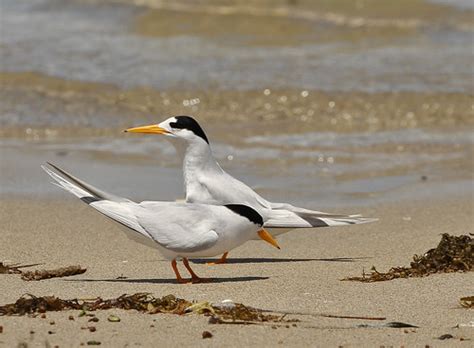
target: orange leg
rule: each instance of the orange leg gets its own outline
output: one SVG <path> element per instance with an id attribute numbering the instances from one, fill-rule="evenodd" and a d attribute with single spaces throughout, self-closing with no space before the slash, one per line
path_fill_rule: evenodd
<path id="1" fill-rule="evenodd" d="M 227 263 L 227 257 L 229 252 L 225 252 L 220 259 L 214 262 L 208 262 L 205 264 L 210 265 L 223 264 Z"/>
<path id="2" fill-rule="evenodd" d="M 187 258 L 183 258 L 183 263 L 186 268 L 189 272 L 191 276 L 191 279 L 192 283 L 196 283 L 207 282 L 212 281 L 209 279 L 201 278 L 192 270 L 190 266 Z"/>
<path id="3" fill-rule="evenodd" d="M 178 284 L 179 283 L 184 284 L 190 282 L 182 278 L 177 267 L 177 264 L 176 259 L 173 259 L 171 263 L 172 268 L 176 276 Z"/>

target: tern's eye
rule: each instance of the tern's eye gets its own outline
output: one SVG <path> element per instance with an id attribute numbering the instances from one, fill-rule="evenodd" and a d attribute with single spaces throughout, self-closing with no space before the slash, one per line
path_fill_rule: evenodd
<path id="1" fill-rule="evenodd" d="M 184 127 L 182 127 L 177 123 L 179 122 L 170 122 L 170 124 L 169 124 L 172 129 L 181 129 Z"/>

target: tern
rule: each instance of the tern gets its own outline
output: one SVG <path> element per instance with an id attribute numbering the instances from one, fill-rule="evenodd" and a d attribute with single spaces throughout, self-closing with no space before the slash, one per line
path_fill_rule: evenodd
<path id="1" fill-rule="evenodd" d="M 213 156 L 208 138 L 199 123 L 192 116 L 174 116 L 158 124 L 129 128 L 124 132 L 166 135 L 172 142 L 183 161 L 183 173 L 186 202 L 216 205 L 235 204 L 242 204 L 252 207 L 262 216 L 265 222 L 264 226 L 275 236 L 285 233 L 292 229 L 348 225 L 371 222 L 377 219 L 363 217 L 359 215 L 349 215 L 333 214 L 297 207 L 287 203 L 276 203 L 266 200 L 245 184 L 224 171 Z M 225 263 L 228 254 L 227 250 L 216 263 Z"/>
<path id="2" fill-rule="evenodd" d="M 212 257 L 221 254 L 239 246 L 249 240 L 258 236 L 279 249 L 278 243 L 273 238 L 263 227 L 264 221 L 261 215 L 253 208 L 240 204 L 214 205 L 156 201 L 146 201 L 139 203 L 102 191 L 50 163 L 41 167 L 54 179 L 53 183 L 71 193 L 96 210 L 125 227 L 128 237 L 138 242 L 158 249 L 165 258 L 169 259 L 173 270 L 179 283 L 190 282 L 182 278 L 177 267 L 177 259 L 182 258 L 183 263 L 190 274 L 192 284 L 209 280 L 198 277 L 191 268 L 188 261 L 189 257 Z"/>

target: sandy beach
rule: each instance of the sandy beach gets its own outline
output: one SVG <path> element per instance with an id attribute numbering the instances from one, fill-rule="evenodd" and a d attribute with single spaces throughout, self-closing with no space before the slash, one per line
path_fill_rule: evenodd
<path id="1" fill-rule="evenodd" d="M 77 311 L 46 312 L 45 316 L 0 316 L 0 347 L 76 347 L 96 344 L 105 347 L 174 347 L 203 346 L 268 347 L 405 347 L 474 346 L 473 310 L 461 307 L 460 297 L 473 296 L 474 272 L 442 274 L 370 283 L 340 280 L 361 275 L 375 266 L 380 273 L 397 266 L 409 266 L 415 254 L 420 255 L 437 246 L 444 232 L 456 236 L 474 233 L 473 139 L 474 111 L 473 103 L 472 0 L 327 1 L 115 0 L 3 0 L 1 4 L 0 66 L 0 262 L 9 265 L 39 264 L 24 271 L 80 265 L 88 269 L 81 275 L 37 281 L 22 281 L 20 274 L 0 274 L 0 307 L 28 294 L 73 299 L 115 298 L 120 295 L 147 292 L 158 298 L 169 294 L 191 301 L 219 303 L 225 299 L 285 316 L 283 321 L 243 325 L 213 324 L 203 315 L 150 314 L 114 309 L 94 312 L 99 321 Z M 174 115 L 193 115 L 203 127 L 221 167 L 269 200 L 335 213 L 357 213 L 381 219 L 373 224 L 295 231 L 279 237 L 281 251 L 254 240 L 231 252 L 228 265 L 208 266 L 204 260 L 193 260 L 196 274 L 215 279 L 209 284 L 177 285 L 171 266 L 157 251 L 129 241 L 116 224 L 52 185 L 40 166 L 48 160 L 100 189 L 135 200 L 175 200 L 183 197 L 182 160 L 163 137 L 123 133 L 126 128 L 160 122 Z M 401 322 L 417 327 L 389 328 L 386 323 Z M 121 322 L 108 322 L 110 314 L 118 316 Z M 202 339 L 203 331 L 211 332 L 211 338 Z"/>
<path id="2" fill-rule="evenodd" d="M 208 324 L 208 318 L 196 315 L 144 314 L 134 311 L 112 310 L 95 313 L 100 321 L 94 324 L 96 332 L 80 329 L 88 326 L 87 317 L 78 318 L 79 311 L 47 312 L 46 318 L 0 317 L 3 332 L 0 336 L 0 345 L 10 347 L 25 343 L 29 346 L 78 346 L 92 340 L 99 341 L 104 347 L 165 345 L 173 346 L 359 346 L 368 344 L 372 346 L 470 346 L 474 337 L 472 327 L 462 327 L 472 321 L 472 311 L 460 307 L 458 298 L 471 295 L 474 273 L 437 274 L 426 277 L 367 283 L 340 281 L 343 277 L 359 275 L 373 265 L 383 272 L 394 266 L 408 265 L 414 253 L 420 254 L 437 245 L 441 234 L 447 232 L 453 235 L 469 234 L 473 225 L 473 204 L 470 196 L 442 200 L 438 198 L 362 209 L 361 213 L 381 218 L 379 222 L 365 225 L 292 232 L 279 238 L 282 250 L 273 249 L 261 242 L 252 241 L 233 251 L 228 265 L 210 266 L 196 260 L 195 270 L 200 275 L 214 278 L 214 282 L 207 284 L 177 285 L 169 265 L 156 251 L 129 241 L 115 224 L 80 202 L 70 199 L 60 200 L 10 199 L 1 201 L 1 218 L 0 253 L 3 259 L 24 264 L 43 263 L 38 268 L 50 268 L 78 264 L 87 268 L 87 273 L 78 276 L 31 282 L 22 281 L 18 275 L 1 275 L 1 304 L 13 302 L 25 293 L 41 296 L 52 295 L 65 299 L 77 298 L 114 297 L 127 293 L 148 292 L 160 297 L 169 294 L 190 300 L 218 302 L 228 299 L 258 308 L 293 313 L 287 317 L 300 320 L 295 326 L 251 325 L 224 325 Z M 419 326 L 415 329 L 356 327 L 361 324 L 376 324 L 397 321 Z M 384 321 L 325 318 L 321 314 L 375 317 L 386 317 Z M 122 322 L 115 323 L 105 320 L 112 313 L 120 317 Z M 436 338 L 444 334 L 450 334 L 455 337 L 444 342 Z M 214 336 L 209 339 L 202 339 L 202 331 L 210 331 Z M 75 321 L 67 320 L 71 314 Z"/>

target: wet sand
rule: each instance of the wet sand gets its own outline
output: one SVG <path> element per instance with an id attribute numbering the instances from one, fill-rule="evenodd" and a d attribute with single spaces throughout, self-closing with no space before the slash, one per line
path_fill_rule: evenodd
<path id="1" fill-rule="evenodd" d="M 472 93 L 438 92 L 385 92 L 369 93 L 357 91 L 347 92 L 328 92 L 299 88 L 271 88 L 246 90 L 192 89 L 173 89 L 162 91 L 147 87 L 123 88 L 110 84 L 63 79 L 39 73 L 23 72 L 0 72 L 1 122 L 0 137 L 9 137 L 54 139 L 62 136 L 72 137 L 106 135 L 116 135 L 125 127 L 142 122 L 157 122 L 171 115 L 187 114 L 195 115 L 200 121 L 223 131 L 221 137 L 226 139 L 258 134 L 301 134 L 312 130 L 320 132 L 328 131 L 345 133 L 365 131 L 372 132 L 419 128 L 445 130 L 461 130 L 474 125 L 474 110 L 472 106 Z M 230 125 L 238 128 L 238 132 L 225 132 Z"/>
<path id="2" fill-rule="evenodd" d="M 82 276 L 25 283 L 18 275 L 1 275 L 0 304 L 13 302 L 23 294 L 54 295 L 63 298 L 110 298 L 126 293 L 149 292 L 157 296 L 171 294 L 191 300 L 217 302 L 228 299 L 259 308 L 306 313 L 288 316 L 302 320 L 293 327 L 262 325 L 212 325 L 202 316 L 151 315 L 117 310 L 96 313 L 99 320 L 96 333 L 80 329 L 90 324 L 87 317 L 77 318 L 78 312 L 47 313 L 47 318 L 1 317 L 0 345 L 8 347 L 24 342 L 30 346 L 77 346 L 91 340 L 100 341 L 104 347 L 141 345 L 194 346 L 274 346 L 280 344 L 288 346 L 358 346 L 370 343 L 375 346 L 470 346 L 474 337 L 472 328 L 454 326 L 472 321 L 472 311 L 460 308 L 458 301 L 460 297 L 471 295 L 474 273 L 438 274 L 423 278 L 404 279 L 375 283 L 341 282 L 341 278 L 360 274 L 374 265 L 382 272 L 393 266 L 408 265 L 413 254 L 420 254 L 437 245 L 441 232 L 456 235 L 472 233 L 474 207 L 471 195 L 453 197 L 443 200 L 421 200 L 361 209 L 360 213 L 381 218 L 378 223 L 346 227 L 293 232 L 280 237 L 281 251 L 274 249 L 260 242 L 250 242 L 231 252 L 229 265 L 207 266 L 198 261 L 194 268 L 200 276 L 215 278 L 211 284 L 176 285 L 169 263 L 155 251 L 129 241 L 115 224 L 73 198 L 61 200 L 42 200 L 15 198 L 1 200 L 0 218 L 2 229 L 0 236 L 0 259 L 24 264 L 41 262 L 44 268 L 80 264 L 88 269 Z M 357 328 L 357 324 L 377 324 L 377 321 L 323 318 L 320 314 L 387 317 L 386 321 L 399 321 L 417 325 L 419 329 Z M 112 313 L 118 315 L 122 322 L 112 323 L 105 319 Z M 435 338 L 449 333 L 456 338 L 444 342 Z M 202 331 L 210 331 L 214 338 L 202 340 Z M 120 276 L 128 277 L 122 280 L 116 280 Z M 75 321 L 67 320 L 73 314 Z"/>

